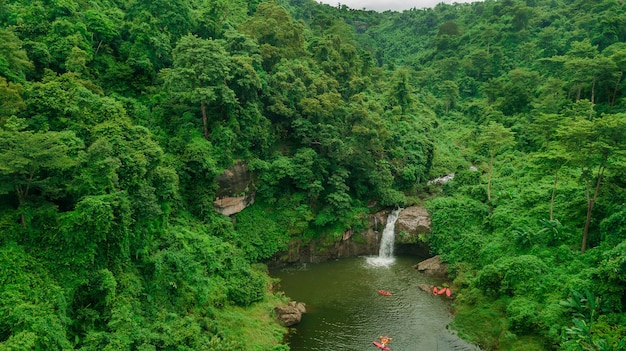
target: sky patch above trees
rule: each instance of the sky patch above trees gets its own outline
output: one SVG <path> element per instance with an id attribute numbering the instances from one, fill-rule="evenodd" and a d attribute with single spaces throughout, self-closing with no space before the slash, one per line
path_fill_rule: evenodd
<path id="1" fill-rule="evenodd" d="M 450 4 L 455 3 L 462 3 L 477 2 L 479 1 L 461 0 L 453 1 L 455 0 L 344 0 L 340 1 L 334 0 L 319 0 L 319 2 L 335 6 L 339 4 L 346 5 L 353 9 L 364 9 L 379 11 L 379 12 L 388 10 L 397 11 L 401 11 L 416 8 L 431 8 L 440 3 L 445 3 Z"/>

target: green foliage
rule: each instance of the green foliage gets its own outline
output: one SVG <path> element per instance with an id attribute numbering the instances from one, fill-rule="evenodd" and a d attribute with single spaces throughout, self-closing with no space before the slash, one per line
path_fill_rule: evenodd
<path id="1" fill-rule="evenodd" d="M 72 347 L 67 335 L 67 324 L 68 320 L 65 314 L 67 303 L 62 289 L 51 277 L 45 268 L 19 246 L 14 243 L 10 243 L 0 247 L 0 294 L 2 298 L 0 302 L 0 341 L 0 349 L 10 350 L 14 349 L 35 350 L 45 349 L 52 350 L 66 350 Z"/>
<path id="2" fill-rule="evenodd" d="M 246 22 L 242 24 L 242 28 L 245 32 L 258 41 L 261 46 L 261 55 L 263 59 L 263 65 L 268 71 L 283 58 L 292 58 L 297 57 L 303 53 L 304 46 L 303 29 L 300 23 L 294 22 L 289 14 L 285 9 L 274 2 L 270 1 L 259 4 L 253 16 Z"/>
<path id="3" fill-rule="evenodd" d="M 244 253 L 246 258 L 253 262 L 263 261 L 268 259 L 278 252 L 286 249 L 288 244 L 288 237 L 284 227 L 278 224 L 275 219 L 260 206 L 255 206 L 239 213 L 236 217 L 236 230 L 232 233 L 237 236 L 229 240 L 239 247 Z M 293 222 L 297 222 L 296 217 Z"/>
<path id="4" fill-rule="evenodd" d="M 162 350 L 281 350 L 282 329 L 271 318 L 266 272 L 250 265 L 286 249 L 289 239 L 316 240 L 330 246 L 347 230 L 363 230 L 370 204 L 400 207 L 436 193 L 420 193 L 427 179 L 455 172 L 455 179 L 442 187 L 444 196 L 427 201 L 434 227 L 428 240 L 433 251 L 460 269 L 455 273 L 460 285 L 456 326 L 486 349 L 623 349 L 624 231 L 625 50 L 624 9 L 620 1 L 483 1 L 396 12 L 356 11 L 299 0 L 273 2 L 208 0 L 132 2 L 22 1 L 0 1 L 0 253 L 0 275 L 14 279 L 1 284 L 0 349 Z M 216 177 L 239 159 L 250 164 L 257 203 L 231 219 L 215 215 Z M 598 305 L 571 308 L 557 302 L 582 299 L 571 291 L 592 288 Z M 583 229 L 582 256 L 572 250 Z"/>
<path id="5" fill-rule="evenodd" d="M 29 59 L 26 51 L 22 47 L 22 43 L 18 37 L 11 31 L 4 29 L 0 29 L 0 76 L 7 79 L 8 81 L 16 83 L 25 81 L 26 73 L 33 68 L 33 65 Z"/>
<path id="6" fill-rule="evenodd" d="M 451 325 L 459 330 L 459 335 L 465 339 L 477 345 L 483 349 L 497 349 L 500 344 L 504 342 L 504 337 L 507 332 L 507 322 L 505 316 L 506 303 L 502 300 L 488 300 L 476 305 L 467 305 L 457 308 L 455 319 Z M 466 328 L 471 322 L 472 328 Z"/>
<path id="7" fill-rule="evenodd" d="M 485 205 L 469 198 L 456 198 L 440 197 L 429 201 L 426 205 L 431 217 L 433 227 L 433 231 L 428 239 L 428 242 L 432 251 L 443 256 L 447 261 L 452 262 L 467 261 L 471 262 L 477 258 L 475 254 L 484 244 L 486 239 L 485 235 L 480 233 L 483 231 L 483 219 L 488 210 Z"/>
<path id="8" fill-rule="evenodd" d="M 212 144 L 198 135 L 192 135 L 192 139 L 183 141 L 181 139 L 181 144 L 180 156 L 177 161 L 177 170 L 180 180 L 181 194 L 187 202 L 191 212 L 202 217 L 206 216 L 212 211 L 213 205 L 213 196 L 216 190 L 216 185 L 214 181 L 219 172 L 215 158 L 216 152 Z"/>
<path id="9" fill-rule="evenodd" d="M 508 303 L 506 311 L 510 329 L 517 334 L 528 334 L 540 331 L 543 326 L 540 317 L 537 312 L 540 310 L 540 305 L 534 301 L 522 297 L 518 298 L 514 298 Z"/>
<path id="10" fill-rule="evenodd" d="M 497 260 L 492 264 L 485 265 L 477 276 L 476 286 L 483 290 L 487 294 L 491 296 L 499 296 L 503 294 L 511 296 L 523 295 L 527 295 L 531 296 L 536 293 L 542 283 L 541 277 L 547 270 L 546 264 L 538 257 L 531 255 L 524 255 L 515 257 L 504 257 Z"/>

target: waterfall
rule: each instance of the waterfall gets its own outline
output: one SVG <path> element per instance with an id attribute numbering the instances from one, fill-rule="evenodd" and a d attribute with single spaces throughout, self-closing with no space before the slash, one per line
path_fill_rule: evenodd
<path id="1" fill-rule="evenodd" d="M 402 209 L 400 208 L 392 211 L 387 218 L 387 222 L 383 231 L 381 241 L 380 240 L 379 257 L 370 257 L 366 260 L 370 265 L 377 266 L 387 266 L 391 264 L 394 260 L 393 256 L 395 237 L 395 224 L 398 218 L 399 214 Z"/>
<path id="2" fill-rule="evenodd" d="M 379 258 L 389 258 L 393 257 L 394 246 L 395 236 L 395 224 L 400 213 L 401 209 L 395 209 L 389 214 L 385 228 L 384 228 L 380 244 L 379 253 Z"/>

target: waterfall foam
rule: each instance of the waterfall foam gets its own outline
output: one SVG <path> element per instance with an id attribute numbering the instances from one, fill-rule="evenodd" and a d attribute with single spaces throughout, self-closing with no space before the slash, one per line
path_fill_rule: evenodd
<path id="1" fill-rule="evenodd" d="M 378 257 L 367 257 L 367 263 L 372 266 L 388 266 L 394 262 L 395 260 L 393 256 L 395 237 L 395 224 L 398 218 L 399 214 L 402 209 L 399 208 L 392 211 L 387 218 L 387 222 L 383 231 L 380 243 L 379 253 Z"/>

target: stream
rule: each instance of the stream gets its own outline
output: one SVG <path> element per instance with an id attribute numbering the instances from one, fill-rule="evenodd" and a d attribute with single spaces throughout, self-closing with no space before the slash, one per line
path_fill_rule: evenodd
<path id="1" fill-rule="evenodd" d="M 452 320 L 450 313 L 450 300 L 444 296 L 437 296 L 419 289 L 419 284 L 440 285 L 442 281 L 422 274 L 413 268 L 419 259 L 412 257 L 375 257 L 347 258 L 316 264 L 304 264 L 271 271 L 271 275 L 280 279 L 280 290 L 293 300 L 305 303 L 307 310 L 300 323 L 293 328 L 288 338 L 288 344 L 292 350 L 328 351 L 341 350 L 351 351 L 380 350 L 371 343 L 383 335 L 389 335 L 393 340 L 388 344 L 391 350 L 414 351 L 452 351 L 479 350 L 458 337 L 446 327 Z M 378 293 L 379 289 L 389 291 L 393 296 L 384 296 Z"/>

